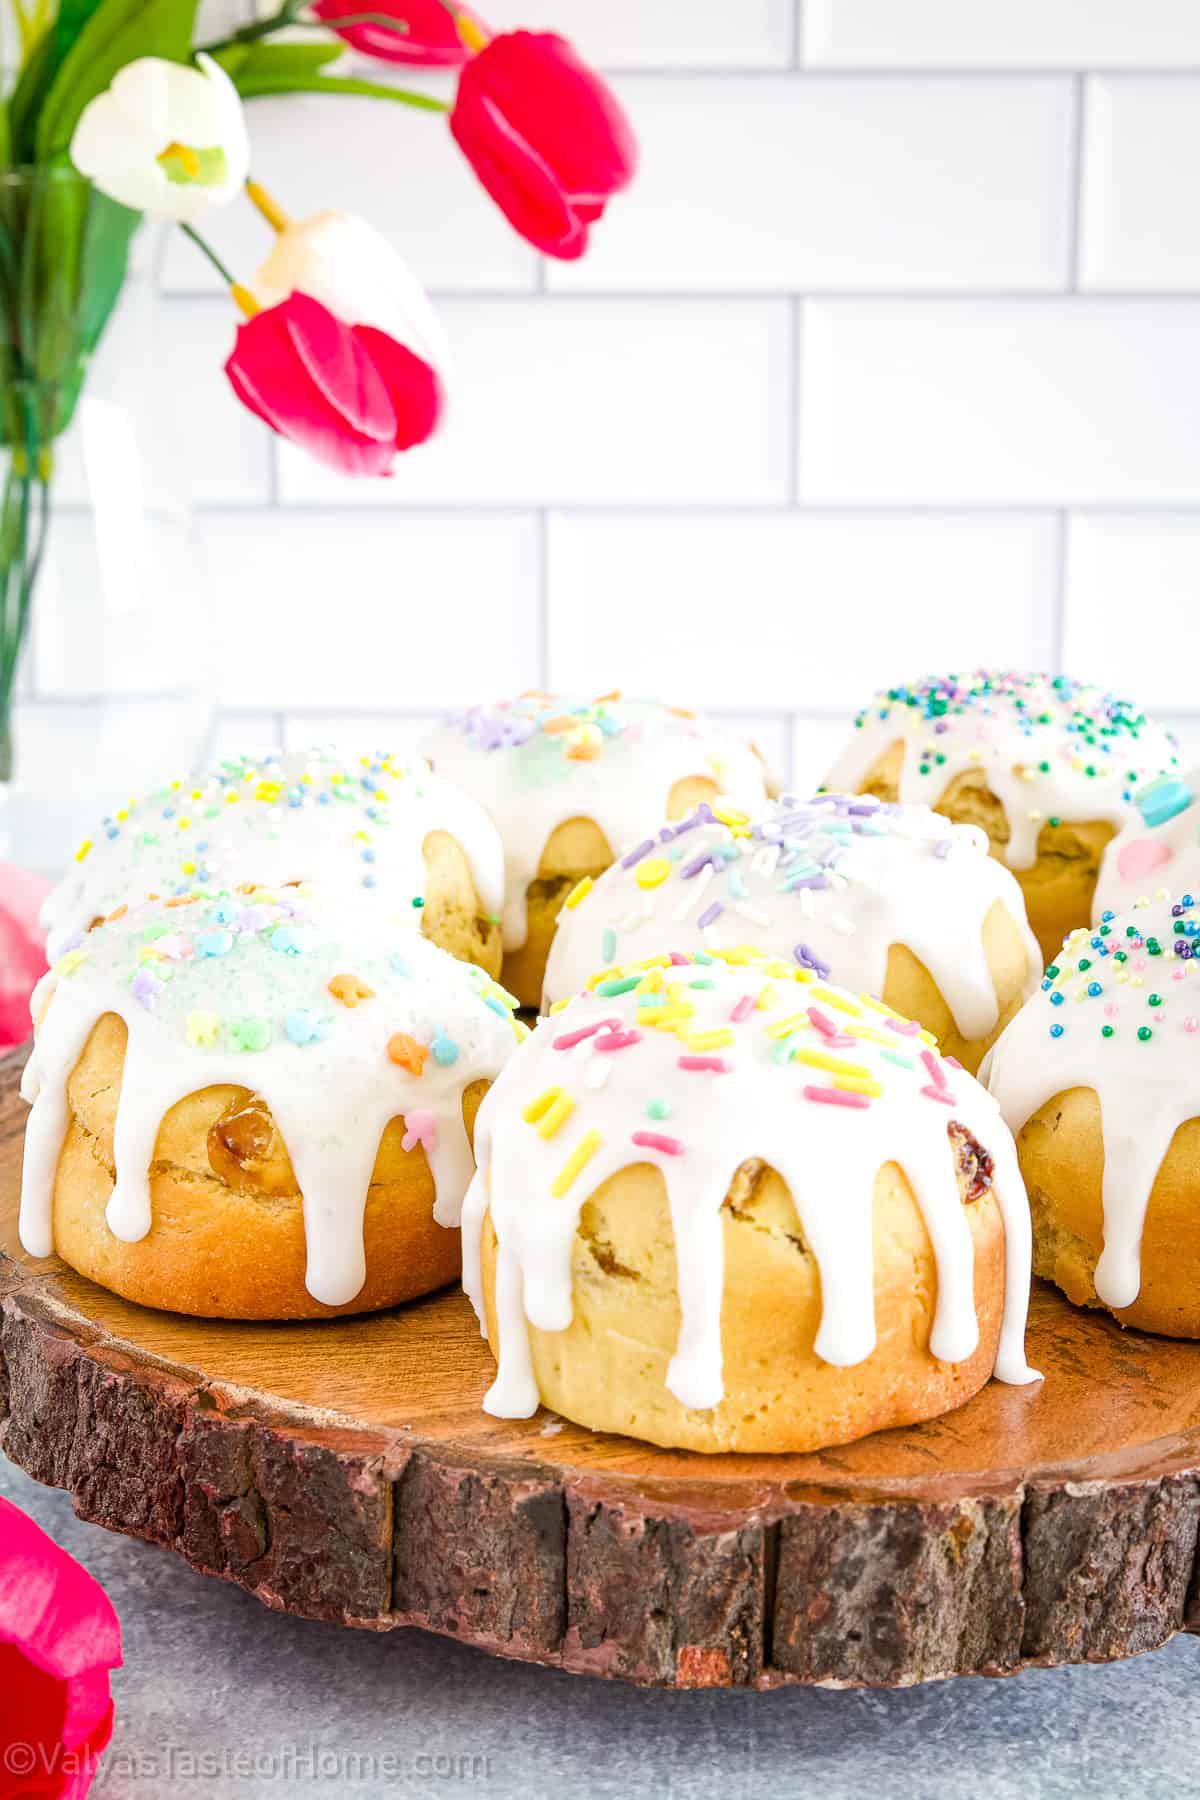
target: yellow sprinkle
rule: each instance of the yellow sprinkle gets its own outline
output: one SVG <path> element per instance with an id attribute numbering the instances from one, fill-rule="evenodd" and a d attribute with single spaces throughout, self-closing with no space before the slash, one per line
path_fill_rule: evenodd
<path id="1" fill-rule="evenodd" d="M 86 952 L 77 948 L 64 953 L 54 965 L 54 971 L 56 975 L 63 976 L 69 975 L 78 967 L 87 960 Z"/>
<path id="2" fill-rule="evenodd" d="M 812 991 L 812 997 L 823 1002 L 834 1009 L 856 1018 L 861 1016 L 860 1008 L 853 1002 L 848 1000 L 826 988 L 820 987 L 814 987 Z"/>
<path id="3" fill-rule="evenodd" d="M 645 889 L 655 888 L 667 880 L 671 871 L 671 865 L 664 857 L 650 857 L 636 865 L 635 878 L 638 886 Z"/>
<path id="4" fill-rule="evenodd" d="M 814 1049 L 803 1049 L 795 1052 L 792 1060 L 848 1077 L 870 1078 L 870 1069 L 865 1065 L 848 1062 L 829 1053 Z"/>
<path id="5" fill-rule="evenodd" d="M 519 1043 L 530 1035 L 530 1027 L 519 1020 L 514 1018 L 511 1022 L 513 1028 L 515 1040 Z"/>
<path id="6" fill-rule="evenodd" d="M 672 1005 L 658 1005 L 638 1008 L 636 1015 L 636 1023 L 658 1025 L 666 1024 L 671 1025 L 695 1016 L 695 1007 L 689 1004 L 683 1003 Z"/>
<path id="7" fill-rule="evenodd" d="M 129 814 L 127 809 L 121 808 L 115 815 L 118 821 L 124 822 L 128 820 Z"/>
<path id="8" fill-rule="evenodd" d="M 587 988 L 591 990 L 598 986 L 601 982 L 618 977 L 618 969 L 614 966 L 598 970 L 587 978 Z"/>
<path id="9" fill-rule="evenodd" d="M 723 960 L 730 966 L 745 966 L 758 959 L 745 947 L 741 947 L 722 952 Z"/>
<path id="10" fill-rule="evenodd" d="M 864 1094 L 874 1098 L 880 1097 L 883 1092 L 882 1085 L 873 1077 L 868 1074 L 862 1077 L 854 1075 L 838 1075 L 834 1077 L 832 1085 L 836 1089 Z"/>
<path id="11" fill-rule="evenodd" d="M 739 810 L 714 801 L 710 803 L 713 814 L 720 822 L 728 826 L 744 825 L 748 824 L 748 814 Z"/>
<path id="12" fill-rule="evenodd" d="M 920 1042 L 932 1047 L 936 1047 L 937 1043 L 936 1035 L 927 1030 L 923 1029 L 917 1034 Z"/>
<path id="13" fill-rule="evenodd" d="M 565 998 L 555 1002 L 550 1006 L 549 1011 L 551 1015 L 557 1014 L 570 1004 L 569 998 Z"/>
<path id="14" fill-rule="evenodd" d="M 85 839 L 80 845 L 75 854 L 75 861 L 80 864 L 85 860 L 93 847 L 93 840 L 89 839 Z"/>
<path id="15" fill-rule="evenodd" d="M 633 992 L 638 994 L 662 991 L 664 984 L 662 969 L 655 968 L 642 977 Z"/>
<path id="16" fill-rule="evenodd" d="M 661 954 L 626 966 L 620 973 L 629 974 L 656 969 L 662 969 L 671 967 L 671 957 L 667 954 Z"/>
<path id="17" fill-rule="evenodd" d="M 574 909 L 586 896 L 592 889 L 594 885 L 593 879 L 589 876 L 585 876 L 576 884 L 567 897 L 564 904 L 567 909 Z"/>
<path id="18" fill-rule="evenodd" d="M 863 993 L 858 996 L 860 1004 L 884 1016 L 895 1018 L 899 1016 L 892 1008 L 876 998 Z"/>
<path id="19" fill-rule="evenodd" d="M 803 1028 L 811 1024 L 804 1012 L 797 1012 L 785 1016 L 766 1027 L 766 1033 L 770 1038 L 779 1039 L 785 1037 L 794 1030 Z"/>
<path id="20" fill-rule="evenodd" d="M 524 1108 L 522 1116 L 527 1123 L 534 1123 L 541 1119 L 561 1096 L 563 1090 L 555 1085 L 545 1090 Z"/>
<path id="21" fill-rule="evenodd" d="M 189 876 L 193 875 L 196 871 L 197 866 L 195 862 L 189 861 L 181 864 L 181 870 L 184 874 Z"/>
<path id="22" fill-rule="evenodd" d="M 600 1146 L 602 1139 L 601 1133 L 594 1129 L 586 1132 L 561 1168 L 551 1185 L 551 1193 L 556 1198 L 564 1196 L 578 1175 Z"/>
<path id="23" fill-rule="evenodd" d="M 760 991 L 757 997 L 756 1006 L 759 1010 L 768 1010 L 776 1003 L 777 995 L 775 988 L 768 982 Z"/>
<path id="24" fill-rule="evenodd" d="M 808 972 L 803 971 L 778 959 L 772 959 L 764 964 L 764 974 L 775 979 L 793 979 L 803 975 L 808 979 Z"/>
<path id="25" fill-rule="evenodd" d="M 186 1032 L 187 1042 L 194 1047 L 212 1047 L 218 1042 L 220 1025 L 220 1020 L 216 1013 L 205 1010 L 196 1010 L 188 1013 L 186 1021 Z"/>
<path id="26" fill-rule="evenodd" d="M 575 1102 L 568 1094 L 560 1092 L 547 1109 L 537 1126 L 538 1135 L 547 1140 L 554 1136 L 575 1109 Z"/>
<path id="27" fill-rule="evenodd" d="M 193 820 L 189 817 L 183 817 L 178 820 L 178 829 L 183 830 L 190 829 Z"/>
<path id="28" fill-rule="evenodd" d="M 872 1027 L 856 1023 L 848 1032 L 854 1039 L 872 1043 L 892 1049 L 898 1048 L 898 1042 L 895 1036 L 878 1030 Z"/>
<path id="29" fill-rule="evenodd" d="M 728 1046 L 736 1042 L 736 1033 L 726 1026 L 708 1031 L 694 1034 L 688 1036 L 689 1050 L 704 1052 Z"/>
<path id="30" fill-rule="evenodd" d="M 239 796 L 237 792 L 232 790 L 226 794 L 226 804 L 231 805 L 237 803 Z"/>

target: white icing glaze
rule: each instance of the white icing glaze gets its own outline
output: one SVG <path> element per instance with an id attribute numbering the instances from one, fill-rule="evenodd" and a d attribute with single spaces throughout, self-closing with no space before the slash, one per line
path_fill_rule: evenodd
<path id="1" fill-rule="evenodd" d="M 740 806 L 760 806 L 767 796 L 763 765 L 752 749 L 699 718 L 656 702 L 618 698 L 590 702 L 538 694 L 490 707 L 478 706 L 437 728 L 421 746 L 435 769 L 476 798 L 498 827 L 505 848 L 506 886 L 503 939 L 506 952 L 520 948 L 527 934 L 526 895 L 549 839 L 558 826 L 578 816 L 593 819 L 617 856 L 656 829 L 667 815 L 669 796 L 675 783 L 690 776 L 709 776 Z"/>
<path id="2" fill-rule="evenodd" d="M 1176 1128 L 1200 1112 L 1200 920 L 1193 906 L 1175 906 L 1168 898 L 1141 902 L 1091 931 L 1073 932 L 1035 995 L 1000 1036 L 985 1065 L 987 1083 L 1015 1133 L 1049 1100 L 1075 1087 L 1093 1089 L 1099 1101 L 1104 1153 L 1102 1188 L 1104 1246 L 1093 1277 L 1097 1296 L 1110 1307 L 1126 1307 L 1136 1299 L 1141 1286 L 1140 1247 L 1149 1195 Z"/>
<path id="3" fill-rule="evenodd" d="M 1099 924 L 1106 912 L 1124 912 L 1143 896 L 1200 894 L 1200 770 L 1166 776 L 1139 792 L 1137 809 L 1105 849 L 1093 905 L 1093 920 Z"/>
<path id="4" fill-rule="evenodd" d="M 315 900 L 307 889 L 260 890 L 185 903 L 149 902 L 98 928 L 56 964 L 34 995 L 35 1045 L 21 1088 L 32 1109 L 27 1125 L 20 1221 L 21 1242 L 33 1256 L 51 1254 L 54 1175 L 68 1123 L 67 1084 L 98 1018 L 115 1013 L 128 1026 L 128 1043 L 114 1135 L 116 1181 L 105 1216 L 114 1235 L 130 1243 L 145 1237 L 152 1225 L 149 1169 L 162 1116 L 181 1098 L 213 1084 L 236 1084 L 262 1095 L 287 1146 L 303 1198 L 309 1292 L 326 1305 L 351 1302 L 365 1281 L 362 1218 L 380 1138 L 391 1118 L 404 1116 L 410 1137 L 424 1144 L 436 1187 L 435 1219 L 455 1226 L 474 1165 L 462 1116 L 462 1089 L 476 1078 L 495 1078 L 523 1030 L 510 1016 L 511 1001 L 482 971 L 456 960 L 411 932 L 385 929 L 373 905 Z M 419 1075 L 388 1055 L 394 1033 L 431 1049 Z M 338 976 L 351 976 L 373 992 L 351 1007 L 329 988 Z"/>
<path id="5" fill-rule="evenodd" d="M 1130 705 L 1094 687 L 1038 673 L 978 671 L 972 674 L 934 677 L 913 686 L 882 690 L 856 718 L 856 733 L 822 784 L 831 791 L 855 792 L 881 755 L 897 742 L 904 744 L 897 799 L 934 805 L 957 776 L 979 769 L 1004 809 L 1011 833 L 1003 856 L 1012 869 L 1027 869 L 1036 862 L 1039 832 L 1052 818 L 1072 822 L 1110 822 L 1119 827 L 1127 820 L 1138 783 L 1177 765 L 1175 739 Z"/>
<path id="6" fill-rule="evenodd" d="M 1026 996 L 1035 990 L 1042 971 L 1041 953 L 1026 921 L 1024 901 L 1015 877 L 988 855 L 986 835 L 974 827 L 956 825 L 927 809 L 831 795 L 805 803 L 786 797 L 752 820 L 719 804 L 724 823 L 706 806 L 622 859 L 561 913 L 546 972 L 547 1003 L 579 991 L 595 969 L 618 960 L 632 961 L 667 950 L 719 949 L 747 944 L 878 996 L 883 990 L 890 946 L 905 944 L 929 970 L 965 1039 L 981 1039 L 994 1030 L 1000 1014 L 982 939 L 983 922 L 994 903 L 1003 905 L 1022 932 L 1027 952 Z"/>
<path id="7" fill-rule="evenodd" d="M 348 761 L 329 750 L 315 749 L 253 760 L 229 759 L 197 783 L 174 782 L 106 817 L 42 907 L 50 960 L 57 960 L 97 918 L 107 916 L 118 904 L 251 880 L 266 885 L 320 879 L 324 891 L 374 895 L 395 908 L 395 917 L 420 929 L 420 909 L 411 904 L 426 889 L 422 845 L 428 833 L 442 829 L 456 839 L 465 853 L 481 902 L 498 919 L 503 909 L 503 851 L 495 828 L 471 797 L 434 775 L 421 759 L 405 765 L 382 754 Z"/>
<path id="8" fill-rule="evenodd" d="M 762 1158 L 786 1181 L 820 1272 L 823 1312 L 815 1348 L 824 1361 L 843 1366 L 861 1362 L 875 1347 L 871 1202 L 878 1168 L 895 1159 L 910 1180 L 930 1236 L 939 1280 L 929 1349 L 940 1360 L 960 1362 L 977 1348 L 972 1241 L 957 1183 L 955 1150 L 946 1128 L 956 1120 L 990 1153 L 1006 1236 L 1006 1294 L 996 1374 L 1010 1383 L 1033 1380 L 1022 1350 L 1030 1271 L 1030 1220 L 1014 1147 L 992 1098 L 966 1072 L 935 1055 L 930 1037 L 877 1002 L 862 1001 L 771 958 L 746 950 L 613 972 L 539 1024 L 485 1100 L 475 1127 L 479 1167 L 463 1212 L 464 1284 L 482 1320 L 481 1229 L 488 1208 L 497 1237 L 498 1374 L 483 1404 L 498 1416 L 530 1416 L 539 1403 L 525 1324 L 560 1332 L 572 1322 L 572 1248 L 582 1207 L 604 1180 L 634 1163 L 660 1167 L 667 1189 L 677 1257 L 681 1328 L 666 1385 L 685 1406 L 708 1409 L 722 1399 L 721 1300 L 724 1280 L 721 1207 L 736 1170 L 747 1159 Z M 575 1106 L 549 1138 L 541 1134 L 552 1115 L 528 1118 L 557 1089 Z M 571 1180 L 571 1160 L 592 1145 L 592 1153 Z"/>

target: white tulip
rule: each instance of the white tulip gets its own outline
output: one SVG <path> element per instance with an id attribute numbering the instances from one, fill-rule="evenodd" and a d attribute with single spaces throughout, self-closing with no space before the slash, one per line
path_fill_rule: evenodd
<path id="1" fill-rule="evenodd" d="M 408 265 L 380 233 L 358 216 L 327 210 L 302 221 L 281 223 L 272 251 L 258 271 L 251 286 L 255 297 L 264 307 L 275 305 L 297 290 L 319 301 L 347 325 L 362 324 L 378 328 L 426 361 L 445 377 L 451 356 L 445 334 L 426 293 Z"/>
<path id="2" fill-rule="evenodd" d="M 71 142 L 69 155 L 77 170 L 108 196 L 137 211 L 179 222 L 192 222 L 228 202 L 242 189 L 249 168 L 249 147 L 241 100 L 225 71 L 209 57 L 199 53 L 196 69 L 155 57 L 140 58 L 122 67 L 107 90 L 93 98 L 82 111 Z"/>

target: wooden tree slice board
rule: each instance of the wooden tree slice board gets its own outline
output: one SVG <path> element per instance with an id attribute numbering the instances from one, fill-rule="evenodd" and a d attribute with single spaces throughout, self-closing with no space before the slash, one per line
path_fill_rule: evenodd
<path id="1" fill-rule="evenodd" d="M 1122 1658 L 1200 1625 L 1195 1567 L 1200 1516 L 1200 1347 L 1131 1333 L 1038 1287 L 1028 1348 L 1046 1383 L 1021 1390 L 993 1384 L 967 1406 L 936 1421 L 809 1457 L 712 1457 L 660 1451 L 547 1418 L 501 1423 L 479 1410 L 492 1365 L 465 1298 L 450 1291 L 387 1315 L 314 1324 L 263 1326 L 189 1320 L 130 1306 L 52 1260 L 27 1259 L 16 1235 L 22 1127 L 18 1056 L 0 1065 L 0 1447 L 35 1479 L 69 1490 L 82 1517 L 171 1548 L 195 1568 L 234 1581 L 277 1609 L 366 1628 L 421 1625 L 511 1657 L 652 1685 L 905 1684 L 963 1673 L 1005 1674 L 1031 1664 Z"/>

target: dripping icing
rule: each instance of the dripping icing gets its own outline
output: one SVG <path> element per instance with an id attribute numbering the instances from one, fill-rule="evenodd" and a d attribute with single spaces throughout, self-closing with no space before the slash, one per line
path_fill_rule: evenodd
<path id="1" fill-rule="evenodd" d="M 1014 1147 L 991 1097 L 966 1072 L 935 1055 L 930 1037 L 877 1002 L 859 999 L 754 950 L 688 957 L 677 953 L 593 977 L 593 985 L 540 1023 L 487 1098 L 477 1121 L 478 1164 L 463 1213 L 464 1284 L 482 1321 L 481 1232 L 488 1210 L 497 1236 L 498 1371 L 484 1407 L 500 1416 L 529 1416 L 539 1404 L 525 1322 L 552 1332 L 572 1321 L 572 1247 L 587 1197 L 618 1170 L 649 1159 L 664 1175 L 676 1247 L 681 1326 L 666 1385 L 685 1406 L 712 1407 L 722 1398 L 720 1319 L 723 1280 L 721 1206 L 737 1168 L 761 1158 L 785 1180 L 820 1270 L 823 1308 L 815 1349 L 830 1364 L 853 1365 L 871 1354 L 875 1340 L 871 1213 L 876 1172 L 894 1159 L 908 1175 L 928 1231 L 939 1278 L 930 1352 L 944 1361 L 961 1362 L 978 1347 L 972 1242 L 957 1184 L 955 1151 L 946 1127 L 956 1120 L 990 1152 L 1005 1231 L 1006 1291 L 996 1374 L 1014 1384 L 1035 1379 L 1022 1350 L 1030 1268 L 1030 1225 Z M 566 1124 L 546 1138 L 529 1123 L 556 1088 L 576 1101 Z M 651 1103 L 666 1107 L 663 1138 L 647 1140 Z M 604 1068 L 602 1086 L 587 1080 L 596 1065 Z"/>
<path id="2" fill-rule="evenodd" d="M 547 965 L 545 988 L 547 1002 L 580 990 L 590 972 L 605 962 L 632 960 L 672 948 L 713 950 L 745 944 L 828 971 L 846 986 L 882 993 L 891 945 L 904 944 L 930 972 L 965 1039 L 982 1039 L 997 1027 L 998 1002 L 983 943 L 984 921 L 994 904 L 1002 904 L 1021 931 L 1027 955 L 1026 995 L 1034 991 L 1042 969 L 1041 953 L 1027 925 L 1023 898 L 1012 875 L 987 854 L 986 836 L 976 827 L 956 825 L 925 807 L 890 805 L 871 798 L 826 795 L 804 803 L 788 796 L 749 817 L 719 804 L 720 819 L 706 804 L 678 825 L 662 830 L 644 856 L 619 859 L 576 904 L 564 908 Z"/>
<path id="3" fill-rule="evenodd" d="M 592 819 L 616 855 L 661 825 L 675 784 L 690 777 L 707 776 L 740 806 L 761 806 L 767 796 L 762 763 L 752 750 L 701 719 L 658 703 L 614 696 L 595 702 L 538 694 L 490 707 L 478 706 L 440 726 L 420 747 L 438 772 L 473 795 L 497 826 L 505 848 L 506 901 L 503 917 L 504 950 L 520 949 L 527 936 L 527 894 L 553 831 L 575 817 Z"/>
<path id="4" fill-rule="evenodd" d="M 495 1079 L 523 1029 L 510 1017 L 511 1000 L 486 975 L 407 932 L 382 933 L 375 910 L 288 889 L 143 905 L 89 934 L 85 945 L 60 959 L 35 996 L 36 1038 L 21 1090 L 33 1106 L 27 1126 L 20 1224 L 21 1241 L 32 1255 L 51 1253 L 53 1182 L 69 1119 L 67 1084 L 97 1020 L 111 1013 L 126 1022 L 128 1041 L 114 1136 L 116 1179 L 105 1217 L 114 1235 L 130 1243 L 145 1237 L 152 1223 L 149 1171 L 162 1116 L 179 1100 L 207 1086 L 230 1084 L 261 1094 L 286 1145 L 303 1200 L 309 1292 L 326 1305 L 347 1304 L 364 1284 L 363 1213 L 380 1139 L 391 1118 L 422 1112 L 433 1120 L 423 1141 L 434 1181 L 436 1221 L 454 1227 L 474 1164 L 462 1115 L 462 1092 L 474 1079 Z M 396 1061 L 388 1049 L 398 1033 L 418 1047 L 419 1072 Z M 345 1005 L 330 988 L 348 973 L 371 996 Z"/>

